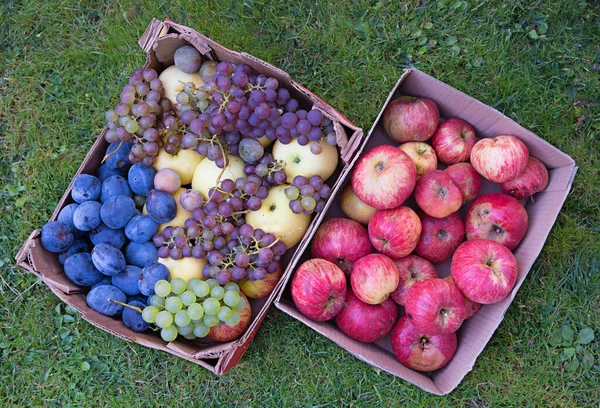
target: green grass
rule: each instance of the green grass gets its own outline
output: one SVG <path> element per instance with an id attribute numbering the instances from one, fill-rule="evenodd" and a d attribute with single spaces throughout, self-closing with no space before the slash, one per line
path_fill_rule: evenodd
<path id="1" fill-rule="evenodd" d="M 180 402 L 193 406 L 422 406 L 509 407 L 590 406 L 600 405 L 600 365 L 568 371 L 557 359 L 563 347 L 550 344 L 551 334 L 569 324 L 576 332 L 586 326 L 599 330 L 600 285 L 598 254 L 600 250 L 600 102 L 600 8 L 597 1 L 404 1 L 219 1 L 83 1 L 5 1 L 0 6 L 0 294 L 0 400 L 3 406 L 177 406 Z M 447 397 L 435 397 L 395 377 L 373 369 L 298 322 L 273 309 L 240 364 L 226 376 L 218 377 L 184 360 L 119 340 L 68 313 L 58 299 L 37 279 L 12 266 L 16 252 L 31 230 L 44 224 L 103 124 L 103 111 L 113 105 L 129 73 L 145 60 L 136 42 L 152 17 L 169 18 L 194 28 L 230 48 L 245 51 L 287 70 L 294 78 L 332 104 L 365 129 L 369 129 L 389 91 L 406 66 L 414 66 L 502 111 L 574 158 L 580 169 L 571 192 L 542 253 L 495 335 L 459 388 Z M 600 361 L 598 339 L 583 348 Z"/>

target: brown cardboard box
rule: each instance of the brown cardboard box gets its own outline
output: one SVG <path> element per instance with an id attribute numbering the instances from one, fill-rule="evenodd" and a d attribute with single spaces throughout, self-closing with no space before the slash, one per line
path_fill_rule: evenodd
<path id="1" fill-rule="evenodd" d="M 430 374 L 414 371 L 400 364 L 391 351 L 389 336 L 374 344 L 364 344 L 351 339 L 338 329 L 333 322 L 314 322 L 299 313 L 291 298 L 288 285 L 275 300 L 276 307 L 304 323 L 333 341 L 360 359 L 378 368 L 400 377 L 431 393 L 443 395 L 452 391 L 473 367 L 476 360 L 501 322 L 507 310 L 541 250 L 570 190 L 577 168 L 573 159 L 504 115 L 488 106 L 440 81 L 417 70 L 407 70 L 391 91 L 380 113 L 360 149 L 359 154 L 381 144 L 396 144 L 385 134 L 380 118 L 390 100 L 402 94 L 432 98 L 438 104 L 442 118 L 459 117 L 473 125 L 479 137 L 491 137 L 509 133 L 520 138 L 527 146 L 531 154 L 539 159 L 548 167 L 550 178 L 547 189 L 535 195 L 535 200 L 527 200 L 526 205 L 529 216 L 529 231 L 514 253 L 520 267 L 517 283 L 507 298 L 495 304 L 483 306 L 476 315 L 464 322 L 458 333 L 458 348 L 454 357 L 445 367 Z M 323 218 L 345 217 L 340 208 L 338 196 Z M 441 276 L 448 276 L 450 261 L 435 266 Z M 486 181 L 482 187 L 482 192 L 500 191 L 499 186 Z M 300 259 L 300 263 L 310 258 L 308 250 Z M 288 282 L 292 275 L 289 270 L 283 279 Z M 343 177 L 351 173 L 351 168 L 346 168 Z M 469 203 L 460 210 L 468 208 Z"/>
<path id="2" fill-rule="evenodd" d="M 152 332 L 136 333 L 124 326 L 120 319 L 104 316 L 87 307 L 84 290 L 67 279 L 57 259 L 57 254 L 48 253 L 40 244 L 40 230 L 34 230 L 17 255 L 18 265 L 39 277 L 61 300 L 77 309 L 86 321 L 120 338 L 173 354 L 200 365 L 217 374 L 225 373 L 237 364 L 255 335 L 277 293 L 284 286 L 282 281 L 268 298 L 250 301 L 253 313 L 251 326 L 239 339 L 225 343 L 219 343 L 209 340 L 179 340 L 169 343 L 163 341 L 158 334 Z M 334 122 L 341 159 L 337 170 L 327 183 L 332 187 L 341 185 L 341 176 L 353 158 L 364 137 L 362 131 L 340 113 L 308 90 L 291 79 L 287 73 L 251 55 L 230 50 L 189 28 L 179 25 L 168 20 L 164 22 L 154 19 L 138 42 L 147 55 L 147 66 L 155 69 L 160 73 L 164 68 L 173 64 L 173 54 L 178 47 L 186 43 L 194 45 L 207 59 L 247 64 L 256 71 L 277 78 L 282 86 L 288 89 L 304 108 L 316 107 Z M 76 174 L 94 174 L 100 165 L 108 145 L 104 140 L 105 129 L 95 142 Z M 282 260 L 285 274 L 289 275 L 294 263 L 322 218 L 322 214 L 313 219 L 304 239 L 296 247 L 288 250 Z M 61 209 L 71 201 L 71 182 L 50 219 L 55 220 Z"/>

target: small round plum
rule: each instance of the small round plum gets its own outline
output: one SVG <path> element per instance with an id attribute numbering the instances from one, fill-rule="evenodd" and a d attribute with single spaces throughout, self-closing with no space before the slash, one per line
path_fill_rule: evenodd
<path id="1" fill-rule="evenodd" d="M 47 223 L 42 227 L 41 236 L 41 242 L 43 247 L 48 251 L 58 253 L 66 250 L 70 247 L 74 240 L 73 235 L 67 225 L 59 221 L 52 221 Z"/>

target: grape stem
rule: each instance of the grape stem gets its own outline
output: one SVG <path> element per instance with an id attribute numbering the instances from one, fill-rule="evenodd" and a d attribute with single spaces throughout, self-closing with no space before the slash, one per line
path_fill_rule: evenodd
<path id="1" fill-rule="evenodd" d="M 113 299 L 109 298 L 109 301 L 131 309 L 136 311 L 141 314 L 142 313 L 142 309 L 138 307 L 127 304 Z"/>
<path id="2" fill-rule="evenodd" d="M 110 153 L 105 155 L 102 160 L 102 163 L 104 163 L 108 158 L 114 154 L 116 154 L 120 149 L 121 148 L 124 141 L 122 140 L 120 140 L 120 142 L 118 146 L 114 151 Z"/>
<path id="3" fill-rule="evenodd" d="M 228 164 L 229 159 L 228 158 L 223 146 L 218 138 L 214 138 L 214 139 L 220 148 L 224 159 L 223 167 L 217 178 L 215 185 L 217 186 L 219 185 L 221 181 L 221 177 L 222 177 Z M 213 197 L 217 190 L 215 188 L 207 201 L 207 204 L 210 200 L 211 202 L 212 197 Z"/>

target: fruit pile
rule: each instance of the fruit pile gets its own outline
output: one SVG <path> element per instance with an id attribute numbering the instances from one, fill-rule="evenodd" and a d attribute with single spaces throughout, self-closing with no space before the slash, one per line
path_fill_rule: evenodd
<path id="1" fill-rule="evenodd" d="M 298 267 L 292 279 L 291 294 L 298 311 L 314 321 L 325 321 L 335 318 L 336 326 L 350 338 L 367 343 L 377 342 L 389 334 L 392 350 L 402 364 L 413 369 L 427 372 L 436 370 L 448 364 L 457 349 L 457 331 L 465 320 L 476 314 L 482 305 L 496 303 L 507 297 L 517 281 L 518 271 L 517 262 L 512 252 L 526 235 L 529 215 L 521 201 L 546 188 L 548 181 L 548 169 L 537 159 L 530 156 L 527 148 L 516 136 L 508 135 L 478 139 L 472 126 L 457 117 L 440 121 L 438 106 L 431 99 L 403 96 L 391 101 L 382 117 L 385 132 L 400 146 L 384 144 L 373 148 L 360 157 L 340 198 L 341 209 L 348 218 L 328 218 L 317 230 L 311 246 L 312 258 Z M 490 182 L 484 185 L 491 193 L 480 194 L 483 177 Z M 450 274 L 443 279 L 439 273 L 447 270 L 449 264 Z M 416 204 L 406 205 L 411 196 Z"/>
<path id="2" fill-rule="evenodd" d="M 206 336 L 217 341 L 228 341 L 239 337 L 251 323 L 251 306 L 248 299 L 269 296 L 282 275 L 281 259 L 285 252 L 299 242 L 310 223 L 311 215 L 322 211 L 332 191 L 326 182 L 336 169 L 338 161 L 337 139 L 332 120 L 315 108 L 306 111 L 277 79 L 253 72 L 248 65 L 204 60 L 194 47 L 186 45 L 176 50 L 173 65 L 159 73 L 152 69 L 136 69 L 121 92 L 119 103 L 106 113 L 107 127 L 104 139 L 109 143 L 103 163 L 95 174 L 81 174 L 74 180 L 71 195 L 73 202 L 62 209 L 57 220 L 43 225 L 40 242 L 46 250 L 56 253 L 67 277 L 75 284 L 90 289 L 86 297 L 89 308 L 108 316 L 121 317 L 124 324 L 134 331 L 159 330 L 164 341 L 174 341 L 179 335 L 189 340 Z"/>

